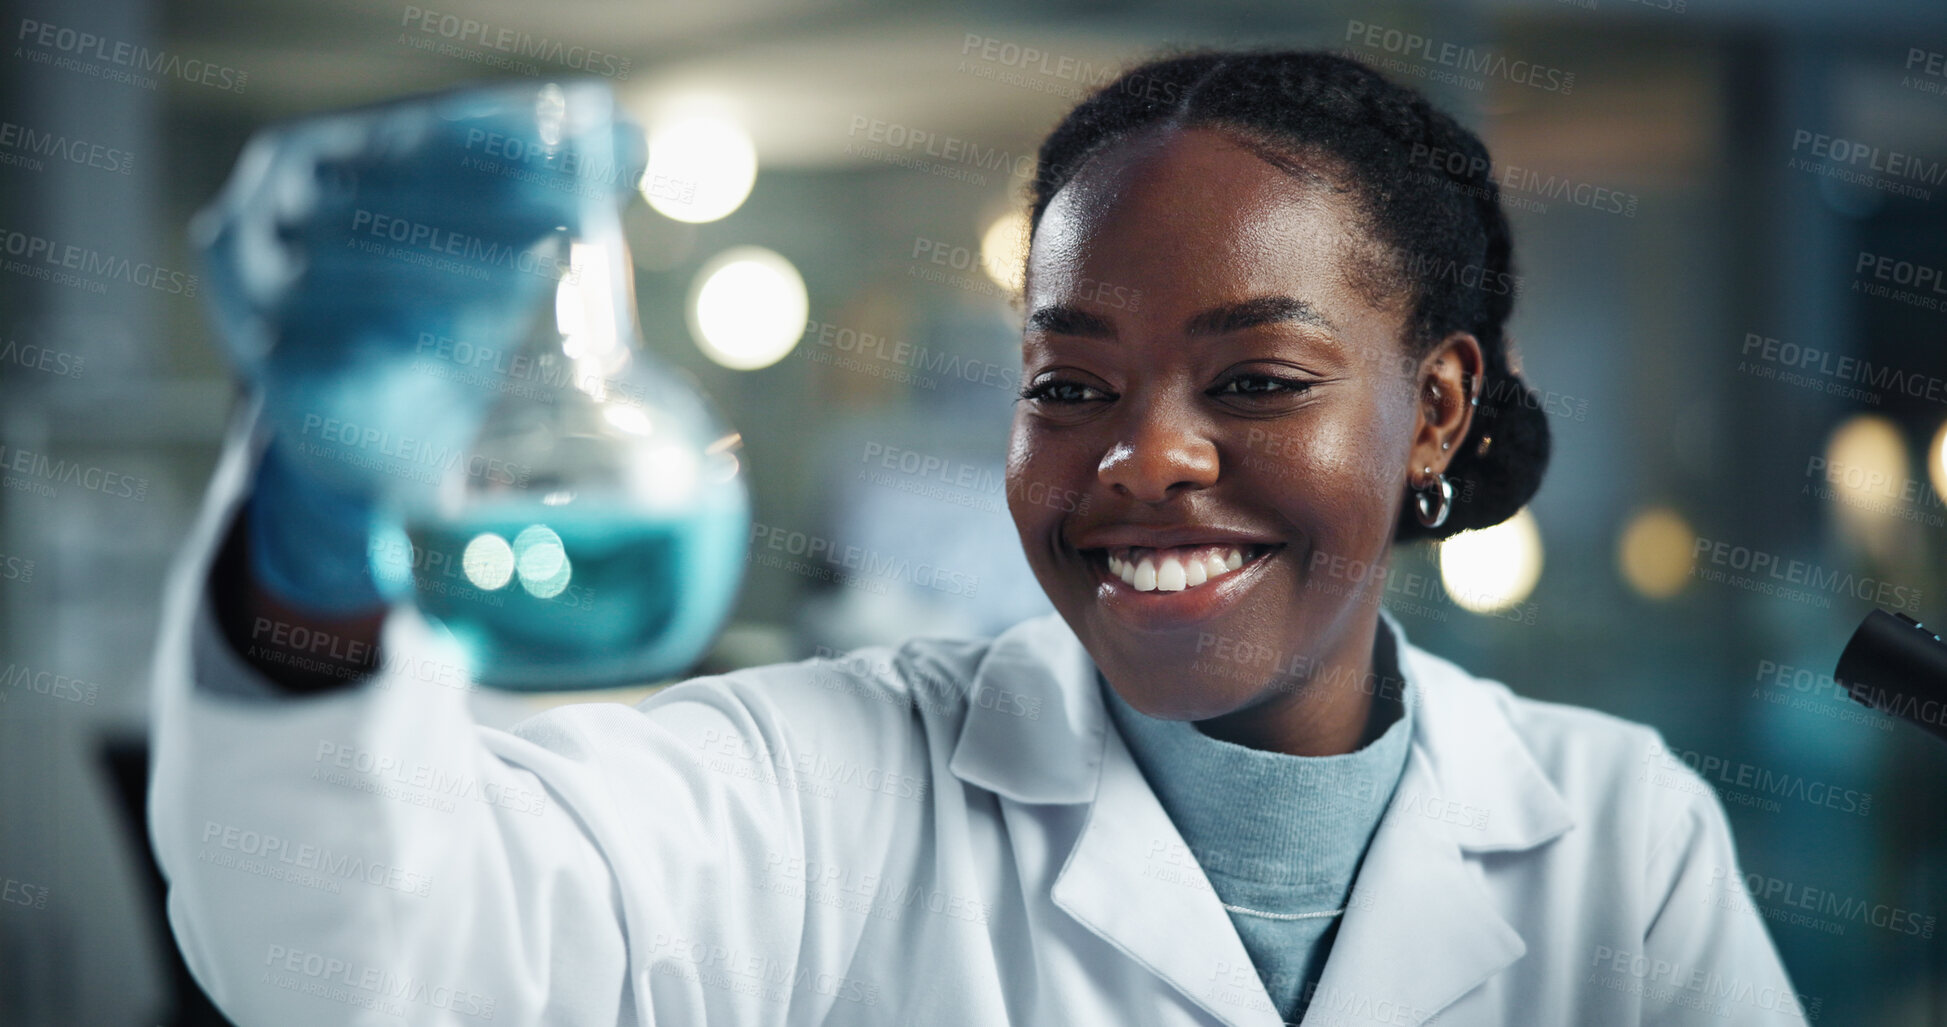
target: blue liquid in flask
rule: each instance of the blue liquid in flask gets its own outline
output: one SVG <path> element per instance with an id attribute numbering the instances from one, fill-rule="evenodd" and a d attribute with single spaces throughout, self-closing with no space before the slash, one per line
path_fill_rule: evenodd
<path id="1" fill-rule="evenodd" d="M 474 679 L 482 685 L 514 690 L 615 687 L 653 683 L 681 674 L 701 658 L 715 638 L 740 589 L 749 517 L 747 503 L 739 494 L 674 516 L 621 515 L 586 506 L 485 508 L 457 520 L 408 521 L 404 529 L 412 547 L 412 590 L 417 608 L 446 627 L 466 651 Z"/>

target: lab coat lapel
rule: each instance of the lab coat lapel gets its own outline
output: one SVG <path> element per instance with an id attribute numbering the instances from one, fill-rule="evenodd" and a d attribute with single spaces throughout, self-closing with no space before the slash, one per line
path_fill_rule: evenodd
<path id="1" fill-rule="evenodd" d="M 1241 1027 L 1276 1027 L 1284 1022 L 1252 970 L 1251 959 L 1222 905 L 1118 734 L 1112 731 L 1107 736 L 1099 788 L 1080 838 L 1053 888 L 1053 902 L 1093 932 L 1112 943 L 1223 1022 Z"/>
<path id="2" fill-rule="evenodd" d="M 1338 933 L 1312 997 L 1304 1023 L 1420 1024 L 1525 954 L 1525 943 L 1499 912 L 1453 838 L 1417 812 L 1397 813 L 1397 803 L 1376 833 L 1361 866 Z M 1401 793 L 1429 786 L 1424 758 L 1416 752 L 1401 783 Z"/>
<path id="3" fill-rule="evenodd" d="M 1304 1020 L 1305 1024 L 1376 1023 L 1398 1025 L 1423 1023 L 1526 954 L 1526 943 L 1492 902 L 1482 868 L 1469 860 L 1473 853 L 1515 853 L 1545 844 L 1573 826 L 1570 810 L 1514 729 L 1501 694 L 1450 662 L 1408 644 L 1396 620 L 1382 611 L 1398 642 L 1400 665 L 1418 698 L 1415 734 L 1405 771 L 1358 872 L 1345 915 Z"/>
<path id="4" fill-rule="evenodd" d="M 1058 614 L 1017 624 L 998 637 L 970 683 L 968 714 L 949 766 L 958 777 L 1022 804 L 1088 803 L 1084 824 L 1050 890 L 1054 904 L 1225 1024 L 1241 1027 L 1277 1027 L 1284 1023 L 1250 969 L 1250 958 L 1220 902 L 1110 721 L 1097 686 L 1093 661 Z M 1002 703 L 997 697 L 1004 692 L 1022 699 Z M 1013 715 L 1025 707 L 1035 716 Z"/>

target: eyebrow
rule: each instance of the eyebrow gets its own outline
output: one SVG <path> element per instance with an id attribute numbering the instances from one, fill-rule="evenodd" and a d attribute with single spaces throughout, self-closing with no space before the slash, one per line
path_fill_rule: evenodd
<path id="1" fill-rule="evenodd" d="M 1191 335 L 1222 334 L 1273 323 L 1295 322 L 1325 329 L 1335 334 L 1339 334 L 1339 328 L 1307 301 L 1287 296 L 1267 296 L 1214 307 L 1196 314 L 1185 321 L 1184 332 Z M 1025 321 L 1026 329 L 1056 334 L 1094 338 L 1112 338 L 1115 334 L 1114 324 L 1106 318 L 1066 304 L 1057 304 L 1038 308 Z"/>
<path id="2" fill-rule="evenodd" d="M 1025 325 L 1027 329 L 1062 335 L 1103 338 L 1112 337 L 1115 333 L 1113 324 L 1107 319 L 1066 304 L 1057 304 L 1038 308 L 1026 320 Z"/>
<path id="3" fill-rule="evenodd" d="M 1221 334 L 1272 323 L 1295 322 L 1325 329 L 1337 334 L 1339 329 L 1307 301 L 1287 296 L 1268 296 L 1213 308 L 1194 315 L 1185 324 L 1185 334 Z"/>

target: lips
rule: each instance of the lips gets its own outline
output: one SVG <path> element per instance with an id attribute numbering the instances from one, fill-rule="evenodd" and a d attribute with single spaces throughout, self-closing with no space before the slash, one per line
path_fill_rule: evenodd
<path id="1" fill-rule="evenodd" d="M 1167 631 L 1214 617 L 1236 604 L 1265 573 L 1286 543 L 1275 535 L 1240 524 L 1210 521 L 1175 525 L 1128 523 L 1099 525 L 1074 532 L 1068 540 L 1092 572 L 1098 607 L 1125 626 L 1142 631 Z"/>

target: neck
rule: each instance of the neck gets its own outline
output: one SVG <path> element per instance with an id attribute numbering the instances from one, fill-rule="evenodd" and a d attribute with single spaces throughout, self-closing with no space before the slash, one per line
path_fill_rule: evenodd
<path id="1" fill-rule="evenodd" d="M 1365 687 L 1373 672 L 1378 618 L 1376 610 L 1342 635 L 1332 650 L 1311 664 L 1311 673 L 1304 679 L 1281 678 L 1267 683 L 1263 701 L 1194 724 L 1207 736 L 1246 747 L 1300 756 L 1331 756 L 1354 752 L 1384 731 L 1396 716 L 1382 716 L 1396 703 L 1376 708 L 1372 693 L 1380 690 Z"/>

